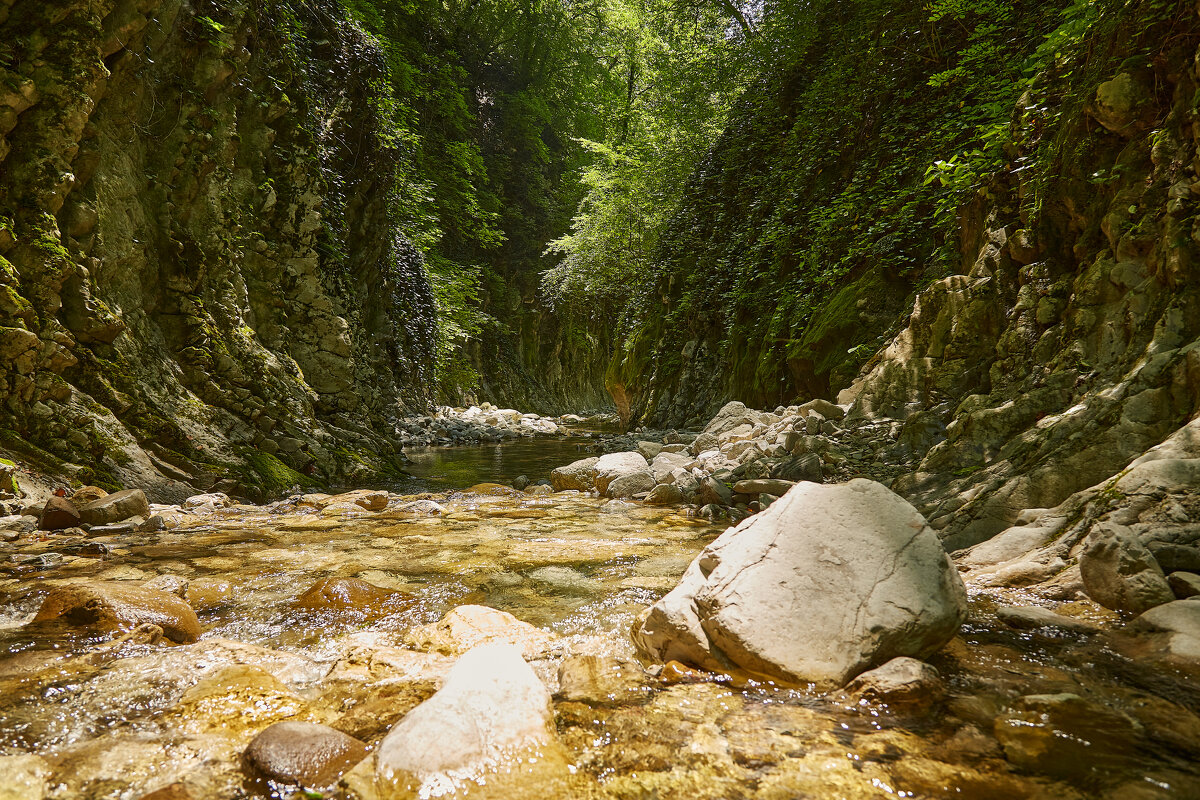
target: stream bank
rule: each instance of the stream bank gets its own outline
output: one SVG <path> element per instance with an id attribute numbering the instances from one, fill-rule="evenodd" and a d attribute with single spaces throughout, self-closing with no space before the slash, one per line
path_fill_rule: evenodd
<path id="1" fill-rule="evenodd" d="M 268 505 L 241 504 L 211 493 L 177 506 L 148 506 L 146 522 L 50 532 L 10 531 L 0 595 L 0 696 L 5 698 L 0 776 L 43 798 L 305 797 L 258 737 L 269 730 L 284 754 L 295 754 L 332 729 L 359 743 L 347 751 L 368 758 L 300 781 L 329 797 L 384 798 L 372 777 L 386 737 L 441 688 L 468 685 L 467 697 L 483 697 L 498 683 L 549 696 L 547 710 L 526 720 L 538 733 L 535 768 L 519 768 L 517 785 L 460 775 L 444 786 L 447 796 L 629 798 L 939 797 L 962 793 L 984 798 L 1191 797 L 1200 793 L 1195 666 L 1163 652 L 1163 637 L 1127 624 L 1131 613 L 1111 611 L 1057 584 L 1003 584 L 973 579 L 976 568 L 959 559 L 969 594 L 966 624 L 928 663 L 938 674 L 915 693 L 799 685 L 733 670 L 705 671 L 677 661 L 642 663 L 628 634 L 648 608 L 674 589 L 692 562 L 725 528 L 683 508 L 553 488 L 539 478 L 572 459 L 578 446 L 606 448 L 623 440 L 593 436 L 433 449 L 428 484 L 398 491 L 360 490 L 341 495 L 296 495 Z M 62 607 L 81 586 L 104 606 L 116 595 L 159 616 L 126 618 L 113 629 L 93 620 L 34 620 L 53 596 Z M 524 685 L 500 655 L 485 668 L 454 667 L 473 646 L 515 646 L 538 682 Z M 516 468 L 533 481 L 523 492 L 499 482 Z M 867 458 L 858 453 L 825 467 L 842 470 Z"/>

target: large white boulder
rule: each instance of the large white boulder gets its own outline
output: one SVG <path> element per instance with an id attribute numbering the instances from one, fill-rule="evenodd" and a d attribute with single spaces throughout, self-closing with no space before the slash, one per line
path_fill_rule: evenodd
<path id="1" fill-rule="evenodd" d="M 423 797 L 443 794 L 464 783 L 486 784 L 534 764 L 539 771 L 566 772 L 563 749 L 552 731 L 551 695 L 513 644 L 487 644 L 474 648 L 457 661 L 440 690 L 397 723 L 378 746 L 375 778 L 382 784 L 407 786 Z M 524 776 L 533 785 L 541 785 L 548 775 Z"/>
<path id="2" fill-rule="evenodd" d="M 747 519 L 712 542 L 690 566 L 679 586 L 644 613 L 632 636 L 641 654 L 653 660 L 677 660 L 708 669 L 739 668 L 785 681 L 842 685 L 863 671 L 902 655 L 921 659 L 936 651 L 955 634 L 967 613 L 965 587 L 934 532 L 912 506 L 877 482 L 860 479 L 836 487 L 801 482 L 763 512 Z"/>
<path id="3" fill-rule="evenodd" d="M 589 491 L 593 488 L 596 471 L 596 466 L 600 459 L 595 456 L 575 461 L 568 465 L 553 469 L 550 475 L 550 480 L 554 491 L 574 490 L 583 491 Z"/>
<path id="4" fill-rule="evenodd" d="M 743 425 L 755 425 L 758 421 L 758 414 L 746 407 L 742 402 L 732 401 L 723 406 L 717 414 L 704 429 L 703 434 L 718 437 Z"/>
<path id="5" fill-rule="evenodd" d="M 620 478 L 649 470 L 649 464 L 639 452 L 627 452 L 611 453 L 601 456 L 595 466 L 595 487 L 601 495 L 606 495 L 610 483 Z"/>

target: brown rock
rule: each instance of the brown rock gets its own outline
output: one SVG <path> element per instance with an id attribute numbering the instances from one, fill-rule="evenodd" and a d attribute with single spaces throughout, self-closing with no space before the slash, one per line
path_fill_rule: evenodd
<path id="1" fill-rule="evenodd" d="M 1167 575 L 1167 580 L 1170 587 L 1174 593 L 1176 598 L 1183 599 L 1200 595 L 1200 575 L 1190 572 L 1175 572 Z"/>
<path id="2" fill-rule="evenodd" d="M 110 494 L 80 508 L 79 513 L 83 522 L 93 525 L 105 525 L 121 521 L 135 516 L 150 517 L 149 504 L 142 489 L 130 489 Z"/>
<path id="3" fill-rule="evenodd" d="M 610 705 L 634 702 L 648 697 L 649 685 L 644 670 L 636 663 L 611 657 L 582 655 L 565 658 L 559 669 L 559 697 L 568 701 L 584 702 L 593 705 Z"/>
<path id="4" fill-rule="evenodd" d="M 84 486 L 74 492 L 70 499 L 77 509 L 103 498 L 108 495 L 108 492 L 96 486 Z"/>
<path id="5" fill-rule="evenodd" d="M 142 796 L 141 800 L 193 800 L 193 796 L 188 790 L 184 784 L 176 782 L 168 785 Z"/>
<path id="6" fill-rule="evenodd" d="M 397 612 L 410 606 L 415 599 L 411 594 L 382 588 L 356 578 L 326 578 L 317 582 L 295 601 L 295 607 L 309 609 L 325 609 L 360 613 L 372 615 L 384 615 Z"/>
<path id="7" fill-rule="evenodd" d="M 523 496 L 523 492 L 515 489 L 509 486 L 495 483 L 481 483 L 472 486 L 466 489 L 464 493 L 485 496 L 511 497 L 518 498 Z"/>
<path id="8" fill-rule="evenodd" d="M 40 515 L 39 530 L 54 531 L 75 527 L 80 524 L 80 513 L 71 502 L 61 497 L 51 496 L 47 501 Z"/>
<path id="9" fill-rule="evenodd" d="M 271 725 L 255 737 L 244 753 L 245 763 L 249 769 L 271 780 L 308 787 L 329 787 L 347 771 L 367 756 L 367 747 L 363 742 L 325 725 L 305 722 L 283 721 Z"/>
<path id="10" fill-rule="evenodd" d="M 935 702 L 941 699 L 945 692 L 945 687 L 937 670 L 928 664 L 912 658 L 898 656 L 879 667 L 861 674 L 848 684 L 846 690 L 850 695 L 863 700 L 891 705 L 921 705 Z"/>
<path id="11" fill-rule="evenodd" d="M 131 630 L 141 625 L 148 624 L 159 626 L 167 638 L 180 643 L 194 642 L 203 631 L 192 608 L 179 597 L 156 589 L 113 583 L 96 582 L 73 584 L 57 587 L 48 594 L 34 619 L 33 624 L 59 620 L 73 626 L 92 628 L 103 631 Z"/>

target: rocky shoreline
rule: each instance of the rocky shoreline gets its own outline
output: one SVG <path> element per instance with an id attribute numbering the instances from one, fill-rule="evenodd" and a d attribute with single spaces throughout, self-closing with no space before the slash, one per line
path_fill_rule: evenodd
<path id="1" fill-rule="evenodd" d="M 585 458 L 517 488 L 491 483 L 438 494 L 402 495 L 381 490 L 296 494 L 266 505 L 243 504 L 218 491 L 174 504 L 150 504 L 142 490 L 78 489 L 2 518 L 5 590 L 35 601 L 7 629 L 75 645 L 13 654 L 0 663 L 0 692 L 33 698 L 70 675 L 84 682 L 154 673 L 170 688 L 155 724 L 183 724 L 188 736 L 94 738 L 56 753 L 0 753 L 0 779 L 34 797 L 116 797 L 97 786 L 116 779 L 123 797 L 169 800 L 217 796 L 246 781 L 248 795 L 299 797 L 304 792 L 367 800 L 442 794 L 506 798 L 534 796 L 634 797 L 655 786 L 667 796 L 776 798 L 841 786 L 856 797 L 876 797 L 877 781 L 923 796 L 937 786 L 985 787 L 1006 797 L 1080 797 L 1071 781 L 1104 787 L 1108 798 L 1132 789 L 1121 770 L 1145 765 L 1125 752 L 1153 747 L 1191 760 L 1200 723 L 1185 688 L 1200 671 L 1200 589 L 1189 461 L 1169 446 L 1130 470 L 1104 496 L 1076 498 L 1077 507 L 1029 512 L 1012 532 L 949 557 L 924 516 L 877 480 L 902 469 L 906 427 L 890 420 L 855 419 L 848 408 L 818 401 L 765 413 L 731 402 L 701 433 L 638 432 L 634 449 Z M 317 572 L 292 588 L 286 614 L 355 624 L 314 653 L 214 636 L 205 628 L 237 605 L 240 588 L 217 572 L 189 576 L 170 570 L 207 538 L 283 560 L 300 576 L 322 562 L 306 543 L 323 536 L 336 551 L 345 532 L 368 530 L 370 547 L 389 547 L 393 529 L 443 562 L 437 535 L 452 525 L 468 540 L 491 519 L 508 536 L 525 520 L 533 526 L 517 546 L 551 559 L 488 577 L 485 594 L 536 581 L 558 598 L 596 591 L 597 579 L 576 564 L 652 563 L 654 550 L 635 535 L 579 548 L 545 539 L 568 514 L 594 514 L 601 528 L 622 514 L 651 514 L 684 530 L 714 518 L 738 522 L 715 538 L 708 532 L 690 565 L 671 560 L 660 579 L 627 579 L 627 591 L 645 592 L 628 636 L 579 639 L 463 596 L 431 620 L 420 584 L 389 584 L 389 572 L 356 555 L 358 577 Z M 487 426 L 508 436 L 550 434 L 549 424 L 514 412 L 480 408 L 444 413 L 447 431 Z M 826 733 L 848 714 L 893 722 L 853 737 L 857 768 Z M 166 558 L 156 575 L 133 568 L 91 569 L 132 551 Z M 179 748 L 206 756 L 158 779 L 144 769 Z M 933 715 L 952 720 L 949 737 L 915 737 L 902 727 Z M 1198 784 L 1165 755 L 1153 773 L 1174 791 Z M 1024 641 L 1059 653 L 1047 674 L 1019 650 Z M 687 730 L 686 747 L 718 747 L 706 756 L 679 759 L 671 730 Z M 784 729 L 760 715 L 762 702 L 783 704 Z M 93 760 L 113 746 L 126 766 L 102 768 Z M 1102 679 L 1071 671 L 1076 663 L 1103 663 Z M 219 555 L 200 560 L 234 571 L 238 561 Z M 709 708 L 717 727 L 691 716 L 690 707 Z M 889 760 L 870 756 L 880 745 L 897 753 Z M 601 450 L 630 441 L 608 436 Z"/>

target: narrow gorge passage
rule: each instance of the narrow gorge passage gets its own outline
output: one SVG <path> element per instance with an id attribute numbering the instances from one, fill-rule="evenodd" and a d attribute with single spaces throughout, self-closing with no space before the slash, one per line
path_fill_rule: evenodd
<path id="1" fill-rule="evenodd" d="M 0 0 L 0 800 L 524 800 L 790 800 L 794 798 L 1200 798 L 1200 154 L 1200 5 L 1157 1 L 671 0 Z"/>

